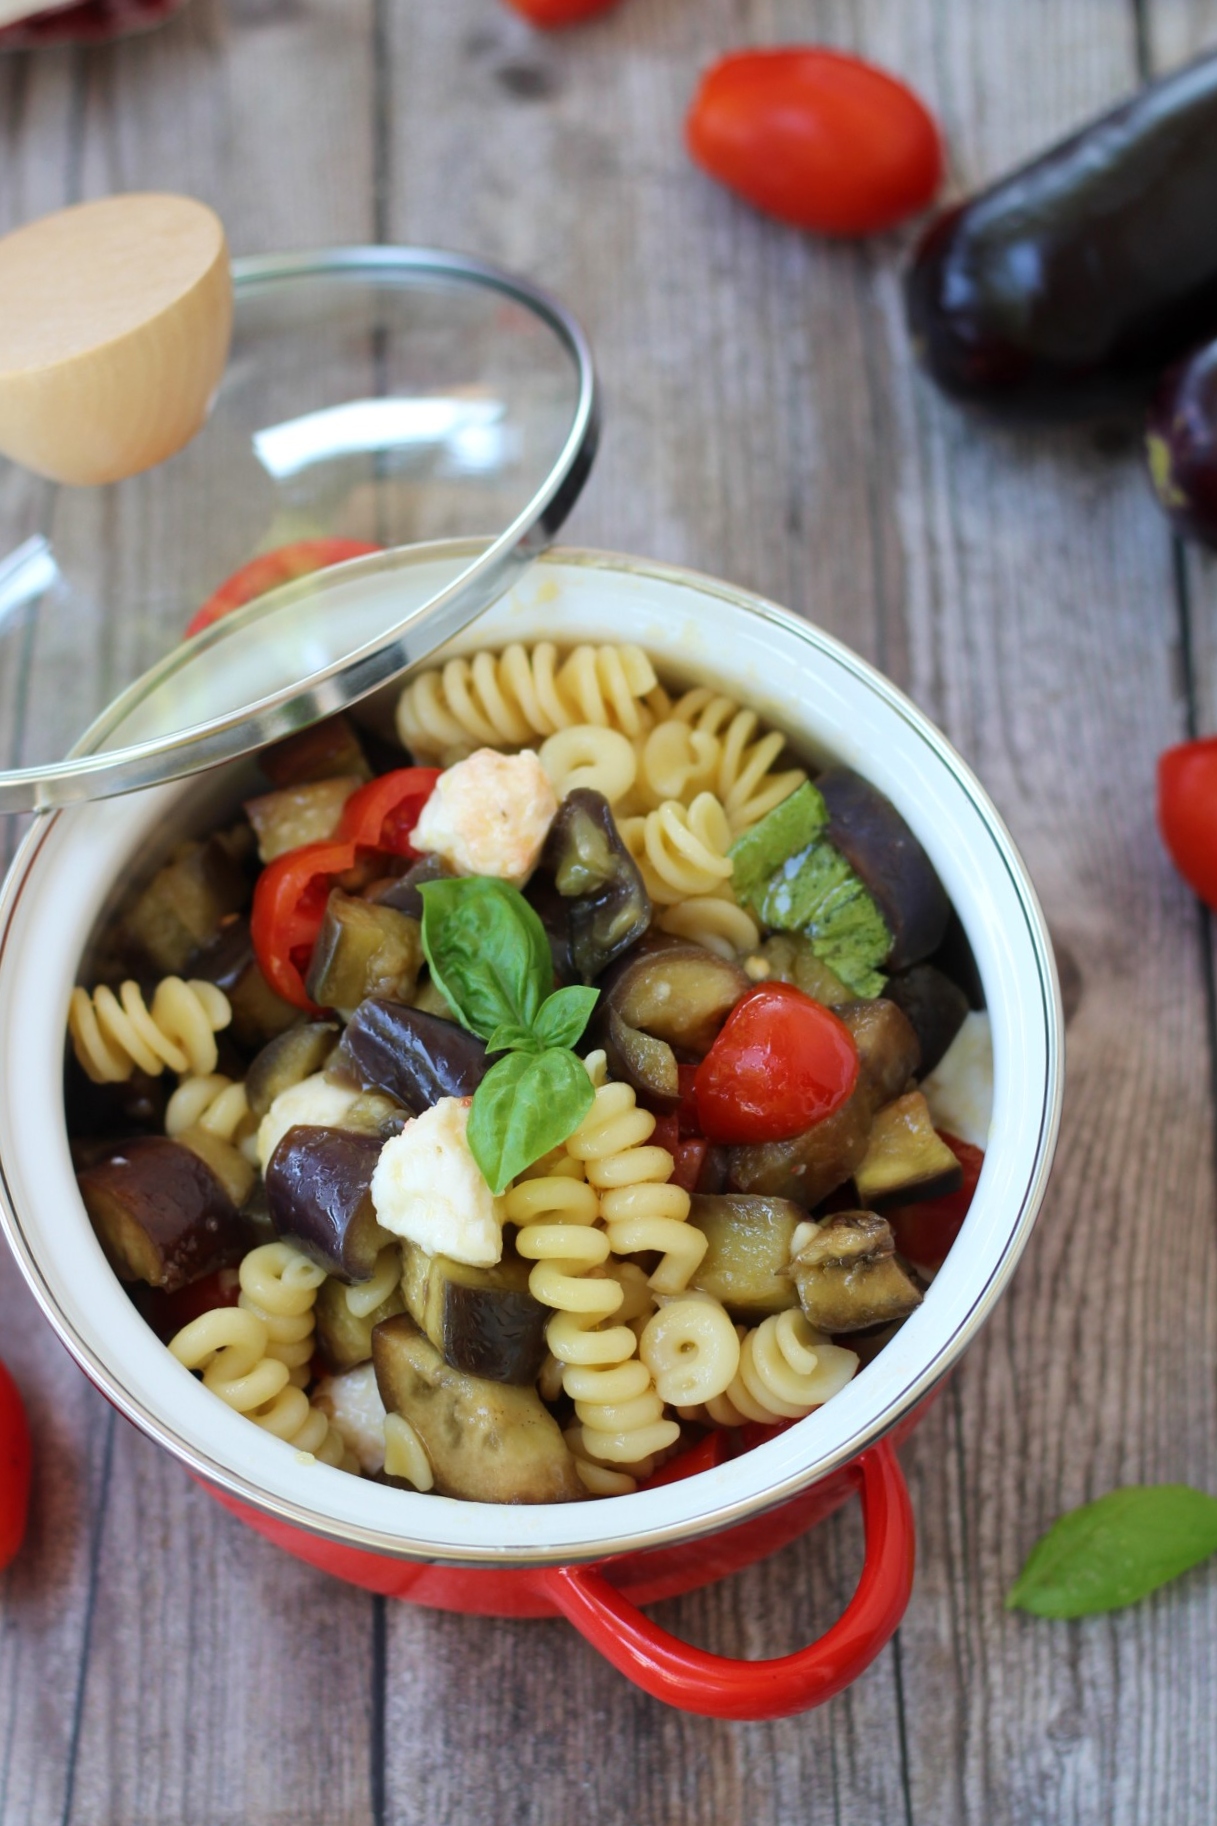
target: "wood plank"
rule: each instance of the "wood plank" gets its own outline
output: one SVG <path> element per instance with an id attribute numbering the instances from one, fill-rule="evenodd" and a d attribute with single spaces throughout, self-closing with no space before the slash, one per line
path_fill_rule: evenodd
<path id="1" fill-rule="evenodd" d="M 44 1497 L 34 1518 L 34 1548 L 19 1562 L 22 1602 L 7 1611 L 0 1665 L 0 1716 L 6 1727 L 4 1819 L 104 1821 L 368 1820 L 372 1814 L 373 1601 L 283 1557 L 221 1512 L 164 1453 L 112 1417 L 33 1315 L 8 1263 L 4 1273 L 5 1348 L 32 1393 Z M 371 5 L 325 0 L 291 11 L 200 1 L 158 34 L 86 56 L 0 66 L 80 72 L 71 176 L 85 195 L 123 188 L 182 188 L 218 206 L 237 251 L 366 239 L 372 235 Z M 84 592 L 101 575 L 129 606 L 110 646 L 63 620 L 40 631 L 25 692 L 27 758 L 83 725 L 109 697 L 119 676 L 147 661 L 176 634 L 155 611 L 209 564 L 208 589 L 249 547 L 229 497 L 193 498 L 182 489 L 179 466 L 107 492 L 60 492 L 46 524 L 61 565 Z M 38 170 L 53 139 L 44 125 L 25 151 L 24 170 Z M 23 215 L 52 204 L 18 197 Z M 6 515 L 6 544 L 25 529 Z"/>
<path id="2" fill-rule="evenodd" d="M 1119 1617 L 1058 1626 L 1002 1613 L 1000 1600 L 1036 1535 L 1062 1510 L 1122 1481 L 1207 1480 L 1211 1457 L 1217 1252 L 1214 1248 L 1208 1043 L 1194 921 L 1162 866 L 1152 828 L 1152 761 L 1183 723 L 1172 663 L 1176 636 L 1169 546 L 1144 489 L 1134 438 L 1124 454 L 1090 433 L 1009 435 L 953 410 L 893 360 L 902 437 L 901 502 L 914 689 L 974 762 L 1023 847 L 1054 927 L 1080 973 L 1080 1005 L 1071 1028 L 1065 1126 L 1051 1196 L 1016 1282 L 911 1456 L 923 1549 L 922 1574 L 902 1639 L 913 1817 L 928 1822 L 1203 1820 L 1215 1780 L 1210 1729 L 1217 1669 L 1211 1647 L 1217 1586 L 1200 1576 Z M 963 185 L 981 183 L 1130 88 L 1136 75 L 1133 21 L 1104 6 L 1012 9 L 994 5 L 942 8 L 941 51 L 919 80 L 942 109 Z"/>

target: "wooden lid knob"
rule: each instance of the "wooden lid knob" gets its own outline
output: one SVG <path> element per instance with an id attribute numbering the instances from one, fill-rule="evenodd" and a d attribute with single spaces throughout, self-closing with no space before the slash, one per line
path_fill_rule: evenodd
<path id="1" fill-rule="evenodd" d="M 139 472 L 173 454 L 200 429 L 223 372 L 231 334 L 232 296 L 228 251 L 222 224 L 212 210 L 192 199 L 173 195 L 132 193 L 74 206 L 30 224 L 0 238 L 0 452 L 55 481 L 78 484 L 109 483 Z"/>

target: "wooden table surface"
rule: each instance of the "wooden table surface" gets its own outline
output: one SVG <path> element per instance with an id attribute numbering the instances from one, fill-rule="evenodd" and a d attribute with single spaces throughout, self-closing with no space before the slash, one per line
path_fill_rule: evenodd
<path id="1" fill-rule="evenodd" d="M 944 404 L 913 371 L 899 296 L 905 237 L 828 247 L 761 221 L 689 168 L 679 126 L 698 69 L 728 46 L 804 37 L 862 51 L 911 79 L 945 123 L 953 186 L 974 187 L 1217 36 L 1216 0 L 636 0 L 586 30 L 542 39 L 493 0 L 197 0 L 165 28 L 117 47 L 0 58 L 0 228 L 111 189 L 181 188 L 217 206 L 238 252 L 382 239 L 474 250 L 539 277 L 569 301 L 589 329 L 604 376 L 608 431 L 569 539 L 694 565 L 784 602 L 842 637 L 908 688 L 976 766 L 1024 850 L 1058 942 L 1071 1017 L 1065 1123 L 1051 1195 L 1010 1293 L 905 1454 L 920 1538 L 916 1591 L 899 1637 L 849 1693 L 814 1714 L 776 1725 L 724 1725 L 680 1716 L 635 1693 L 565 1625 L 452 1618 L 372 1599 L 294 1564 L 235 1523 L 90 1389 L 38 1317 L 9 1258 L 0 1261 L 0 1340 L 32 1412 L 38 1471 L 28 1547 L 0 1587 L 0 1820 L 18 1822 L 457 1826 L 778 1826 L 1064 1826 L 1199 1826 L 1217 1816 L 1217 1570 L 1203 1568 L 1129 1613 L 1074 1625 L 1005 1613 L 1002 1598 L 1035 1537 L 1063 1509 L 1125 1481 L 1217 1482 L 1217 1227 L 1214 1222 L 1214 998 L 1209 926 L 1165 866 L 1151 812 L 1155 755 L 1190 731 L 1217 727 L 1217 567 L 1175 548 L 1148 494 L 1132 433 L 1003 433 Z M 825 1627 L 848 1599 L 861 1555 L 854 1507 L 764 1566 L 659 1610 L 669 1627 L 727 1653 L 788 1651 Z M 116 529 L 91 498 L 8 472 L 0 484 L 0 552 L 41 529 L 103 565 Z M 37 647 L 25 672 L 0 677 L 0 751 L 17 759 L 48 733 L 28 707 L 57 694 L 70 720 L 109 696 L 104 668 L 88 662 L 40 679 Z"/>

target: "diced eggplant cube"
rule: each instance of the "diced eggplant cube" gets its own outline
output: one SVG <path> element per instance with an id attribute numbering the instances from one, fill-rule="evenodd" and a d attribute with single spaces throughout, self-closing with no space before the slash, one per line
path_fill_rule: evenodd
<path id="1" fill-rule="evenodd" d="M 551 826 L 542 857 L 542 872 L 552 883 L 565 909 L 565 933 L 560 933 L 555 951 L 568 957 L 572 973 L 578 981 L 590 984 L 648 930 L 653 911 L 639 870 L 621 838 L 607 800 L 597 791 L 579 787 L 566 795 Z M 549 923 L 560 927 L 562 911 L 548 901 Z"/>
<path id="2" fill-rule="evenodd" d="M 529 1264 L 510 1254 L 492 1268 L 474 1267 L 441 1255 L 433 1256 L 409 1241 L 403 1247 L 402 1291 L 407 1310 L 452 1368 L 489 1380 L 523 1386 L 534 1384 L 546 1356 L 545 1331 L 552 1312 L 535 1299 L 528 1289 Z"/>
<path id="3" fill-rule="evenodd" d="M 660 949 L 648 950 L 625 961 L 604 994 L 605 1007 L 629 1027 L 669 1044 L 691 1059 L 704 1057 L 739 999 L 756 987 L 740 966 L 696 945 L 680 943 Z"/>
<path id="4" fill-rule="evenodd" d="M 382 1145 L 377 1136 L 338 1129 L 297 1125 L 284 1134 L 267 1163 L 265 1180 L 268 1209 L 277 1234 L 292 1243 L 336 1278 L 351 1284 L 372 1278 L 380 1251 L 395 1240 L 378 1222 L 369 1187 Z"/>
<path id="5" fill-rule="evenodd" d="M 416 1114 L 448 1096 L 472 1096 L 489 1066 L 484 1043 L 454 1021 L 388 1000 L 369 998 L 360 1003 L 346 1027 L 335 1065 L 364 1089 L 379 1089 Z"/>
<path id="6" fill-rule="evenodd" d="M 245 1078 L 246 1098 L 252 1114 L 260 1123 L 278 1096 L 321 1070 L 337 1044 L 339 1031 L 336 1022 L 316 1022 L 299 1025 L 270 1041 L 251 1063 Z"/>
<path id="7" fill-rule="evenodd" d="M 931 955 L 941 943 L 950 915 L 950 903 L 922 845 L 890 801 L 861 776 L 847 768 L 834 768 L 819 777 L 816 784 L 830 815 L 825 837 L 847 862 L 867 888 L 883 916 L 893 941 L 886 963 L 887 970 L 900 970 Z"/>
<path id="8" fill-rule="evenodd" d="M 887 1202 L 909 1203 L 919 1199 L 938 1197 L 958 1190 L 962 1182 L 962 1169 L 956 1156 L 935 1131 L 926 1098 L 914 1090 L 879 1110 L 874 1119 L 867 1153 L 854 1176 L 860 1202 L 870 1207 Z"/>
<path id="9" fill-rule="evenodd" d="M 284 739 L 262 751 L 259 761 L 262 771 L 273 787 L 284 788 L 322 781 L 341 775 L 357 776 L 359 782 L 370 780 L 372 771 L 367 762 L 360 739 L 348 717 L 338 714 Z"/>
<path id="10" fill-rule="evenodd" d="M 560 1429 L 533 1387 L 525 1388 L 473 1377 L 452 1368 L 406 1313 L 377 1324 L 372 1337 L 373 1358 L 380 1395 L 388 1412 L 400 1414 L 417 1432 L 430 1461 L 438 1494 L 468 1500 L 514 1504 L 554 1503 L 581 1499 L 586 1493 Z"/>
<path id="11" fill-rule="evenodd" d="M 756 1321 L 797 1304 L 797 1297 L 788 1273 L 794 1232 L 807 1215 L 802 1206 L 788 1199 L 738 1195 L 707 1196 L 694 1194 L 688 1221 L 708 1238 L 707 1249 L 690 1285 L 716 1298 L 739 1320 Z"/>
<path id="12" fill-rule="evenodd" d="M 895 1258 L 893 1236 L 885 1219 L 868 1210 L 835 1214 L 818 1226 L 789 1268 L 805 1317 L 815 1330 L 830 1335 L 842 1335 L 905 1318 L 921 1301 L 921 1294 Z"/>
<path id="13" fill-rule="evenodd" d="M 122 920 L 122 939 L 130 955 L 147 961 L 155 973 L 182 974 L 198 951 L 214 943 L 220 934 L 223 920 L 243 909 L 249 897 L 249 883 L 227 844 L 217 835 L 202 843 L 185 843 L 173 859 L 159 870 Z"/>
<path id="14" fill-rule="evenodd" d="M 257 838 L 259 858 L 265 866 L 289 851 L 305 844 L 330 841 L 337 834 L 346 802 L 361 783 L 358 776 L 346 775 L 283 788 L 247 801 L 244 809 Z"/>
<path id="15" fill-rule="evenodd" d="M 95 1231 L 120 1280 L 141 1281 L 170 1292 L 238 1260 L 246 1241 L 237 1208 L 212 1170 L 190 1149 L 167 1137 L 145 1136 L 114 1144 L 106 1158 L 96 1161 L 78 1175 L 78 1186 Z"/>
<path id="16" fill-rule="evenodd" d="M 330 894 L 322 927 L 314 947 L 306 985 L 309 996 L 320 1006 L 352 1010 L 368 996 L 391 999 L 407 999 L 412 995 L 423 960 L 420 923 L 386 905 L 378 905 L 335 889 Z"/>
<path id="17" fill-rule="evenodd" d="M 885 998 L 902 1009 L 916 1033 L 920 1049 L 919 1077 L 924 1077 L 934 1070 L 951 1045 L 969 1010 L 968 998 L 960 987 L 934 965 L 925 963 L 890 978 L 885 988 Z"/>

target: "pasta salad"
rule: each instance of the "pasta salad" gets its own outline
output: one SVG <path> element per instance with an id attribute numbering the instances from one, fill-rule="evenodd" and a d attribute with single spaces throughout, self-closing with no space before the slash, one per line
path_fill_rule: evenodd
<path id="1" fill-rule="evenodd" d="M 109 1260 L 176 1360 L 253 1424 L 325 1465 L 449 1497 L 520 1504 L 607 1497 L 699 1470 L 805 1416 L 837 1394 L 918 1305 L 962 1221 L 980 1169 L 987 1119 L 987 1018 L 967 943 L 925 852 L 892 804 L 849 768 L 810 775 L 754 711 L 707 687 L 671 692 L 640 647 L 540 644 L 453 660 L 410 681 L 396 705 L 398 748 L 338 717 L 264 753 L 265 786 L 228 825 L 179 846 L 98 937 L 91 981 L 71 993 L 67 1085 L 69 1127 L 82 1199 Z"/>

